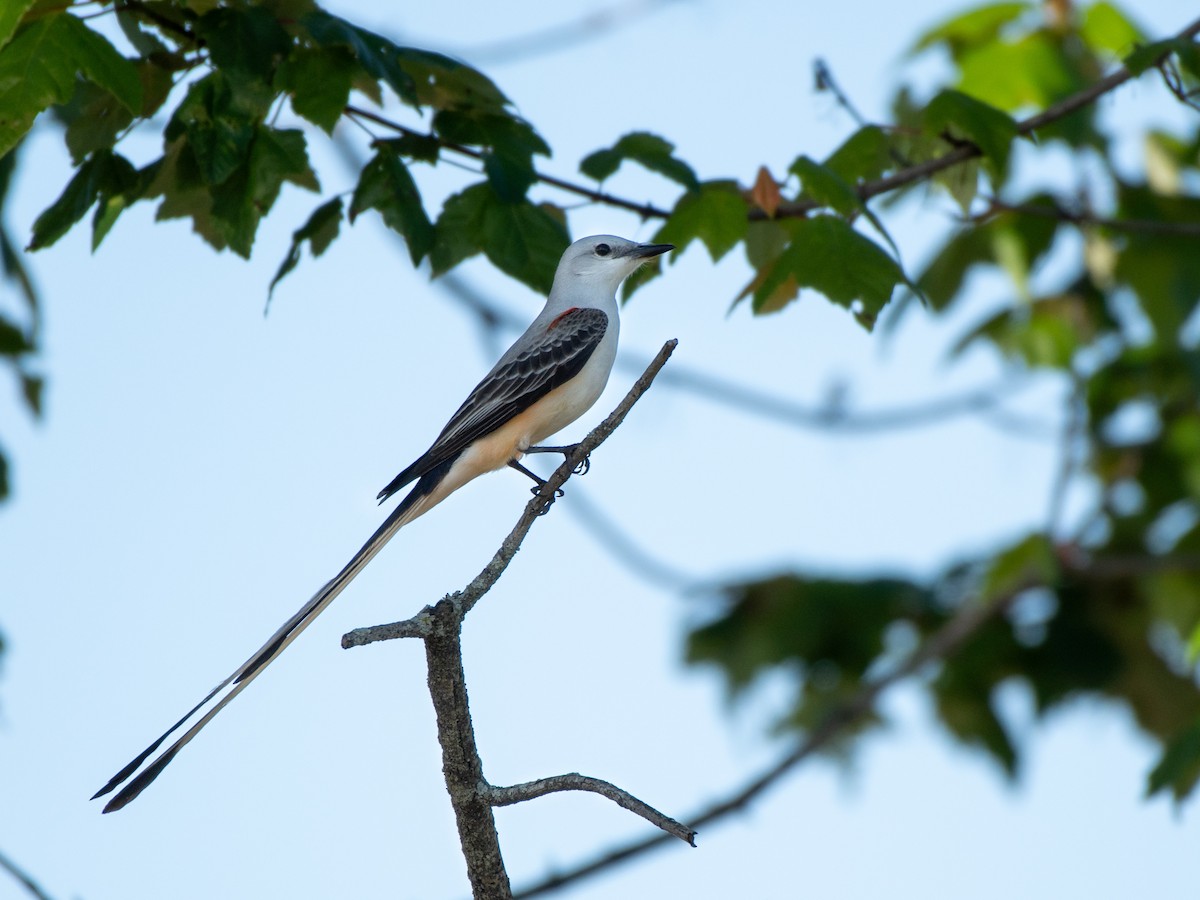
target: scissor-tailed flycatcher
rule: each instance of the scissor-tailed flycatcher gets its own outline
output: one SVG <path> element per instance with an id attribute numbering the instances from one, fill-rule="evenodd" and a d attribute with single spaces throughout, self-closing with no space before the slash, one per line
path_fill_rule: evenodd
<path id="1" fill-rule="evenodd" d="M 259 650 L 95 794 L 92 800 L 125 785 L 105 806 L 104 813 L 120 809 L 137 797 L 161 772 L 178 752 L 223 708 L 272 662 L 330 603 L 399 530 L 478 475 L 510 465 L 541 481 L 518 464 L 524 453 L 552 450 L 569 453 L 572 448 L 540 448 L 536 445 L 578 418 L 593 405 L 604 389 L 615 358 L 619 327 L 616 288 L 647 259 L 673 249 L 669 244 L 640 244 L 608 234 L 579 239 L 563 253 L 546 306 L 457 410 L 430 448 L 379 492 L 381 502 L 415 480 L 413 488 L 347 565 L 273 634 Z M 206 709 L 189 729 L 147 767 L 138 771 L 167 738 Z"/>

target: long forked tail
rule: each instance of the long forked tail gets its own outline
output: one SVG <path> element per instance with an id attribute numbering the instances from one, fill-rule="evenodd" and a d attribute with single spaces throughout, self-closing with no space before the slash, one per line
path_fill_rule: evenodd
<path id="1" fill-rule="evenodd" d="M 210 691 L 202 700 L 105 784 L 91 799 L 96 799 L 125 784 L 103 809 L 104 814 L 119 810 L 139 796 L 158 776 L 186 744 L 190 742 L 217 714 L 256 678 L 341 592 L 374 557 L 399 529 L 436 504 L 438 498 L 431 494 L 450 466 L 446 465 L 425 475 L 341 571 L 277 630 L 265 644 L 227 678 Z M 212 703 L 211 707 L 181 736 L 144 769 L 138 771 L 167 739 Z"/>

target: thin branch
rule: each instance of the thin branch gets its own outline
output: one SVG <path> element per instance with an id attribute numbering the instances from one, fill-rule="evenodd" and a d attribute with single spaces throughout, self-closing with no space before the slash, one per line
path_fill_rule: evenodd
<path id="1" fill-rule="evenodd" d="M 51 900 L 50 896 L 42 889 L 34 879 L 3 854 L 0 852 L 0 868 L 6 871 L 34 897 L 38 900 Z"/>
<path id="2" fill-rule="evenodd" d="M 1099 216 L 1087 212 L 1070 210 L 1058 205 L 1024 204 L 1010 204 L 994 199 L 983 213 L 971 217 L 972 222 L 984 222 L 996 213 L 1005 212 L 1057 220 L 1083 226 L 1092 226 L 1127 232 L 1195 237 L 1200 237 L 1200 223 L 1188 222 L 1114 218 Z"/>
<path id="3" fill-rule="evenodd" d="M 617 407 L 577 445 L 575 449 L 547 480 L 539 493 L 530 500 L 520 518 L 491 560 L 464 590 L 448 595 L 443 602 L 448 601 L 458 610 L 460 616 L 465 615 L 491 588 L 507 568 L 533 524 L 544 512 L 548 503 L 553 503 L 556 491 L 568 480 L 578 466 L 613 433 L 654 380 L 679 343 L 673 339 L 667 341 Z M 375 641 L 414 636 L 411 632 L 422 626 L 412 624 L 422 615 L 432 611 L 429 607 L 413 619 L 388 625 L 357 629 L 344 635 L 341 642 L 344 648 L 362 646 Z"/>
<path id="4" fill-rule="evenodd" d="M 597 793 L 624 808 L 642 817 L 667 834 L 674 836 L 695 847 L 696 832 L 650 806 L 631 794 L 607 781 L 574 773 L 569 773 L 506 787 L 486 785 L 480 789 L 483 797 L 494 806 L 506 806 L 544 796 L 551 793 L 569 791 L 584 791 Z"/>
<path id="5" fill-rule="evenodd" d="M 637 203 L 552 176 L 535 172 L 535 179 L 542 183 L 585 198 L 593 202 L 628 210 L 644 218 L 655 218 L 664 219 L 669 216 L 669 212 L 653 205 Z M 436 141 L 442 148 L 476 160 L 483 160 L 486 154 L 481 150 L 446 140 L 437 135 L 420 132 L 365 109 L 349 104 L 345 109 L 346 115 L 367 120 L 402 134 Z"/>
<path id="6" fill-rule="evenodd" d="M 1077 453 L 1080 442 L 1085 439 L 1087 420 L 1087 380 L 1076 372 L 1071 371 L 1072 387 L 1067 400 L 1068 408 L 1064 417 L 1061 440 L 1059 468 L 1051 489 L 1045 533 L 1053 538 L 1059 533 L 1065 511 L 1067 496 L 1071 482 L 1079 467 Z"/>
<path id="7" fill-rule="evenodd" d="M 452 48 L 452 54 L 474 62 L 498 65 L 556 52 L 605 37 L 617 28 L 627 27 L 635 21 L 679 0 L 633 0 L 620 5 L 602 6 L 572 21 L 555 25 L 521 36 L 500 39 L 488 44 L 471 47 Z"/>
<path id="8" fill-rule="evenodd" d="M 697 828 L 724 818 L 746 807 L 802 762 L 830 744 L 847 728 L 871 712 L 882 694 L 897 683 L 917 673 L 928 663 L 945 658 L 957 651 L 986 624 L 1006 611 L 1022 591 L 1018 590 L 984 603 L 966 603 L 951 620 L 919 646 L 905 661 L 890 672 L 865 684 L 853 698 L 832 710 L 793 750 L 729 796 L 705 807 L 686 819 Z M 517 900 L 546 894 L 614 865 L 627 862 L 668 842 L 667 836 L 660 834 L 628 843 L 567 871 L 553 875 L 514 894 Z"/>

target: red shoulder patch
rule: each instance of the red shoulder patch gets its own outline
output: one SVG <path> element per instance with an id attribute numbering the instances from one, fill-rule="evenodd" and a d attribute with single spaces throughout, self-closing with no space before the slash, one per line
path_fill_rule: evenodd
<path id="1" fill-rule="evenodd" d="M 578 311 L 579 307 L 571 307 L 553 319 L 547 327 L 547 331 L 554 329 L 563 319 L 573 313 Z"/>

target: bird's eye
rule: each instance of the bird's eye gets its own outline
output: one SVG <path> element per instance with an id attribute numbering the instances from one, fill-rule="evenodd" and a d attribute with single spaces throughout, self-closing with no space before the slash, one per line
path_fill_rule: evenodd
<path id="1" fill-rule="evenodd" d="M 599 243 L 594 249 L 595 255 L 602 257 L 606 257 L 610 255 L 612 251 L 611 247 L 605 243 Z"/>

